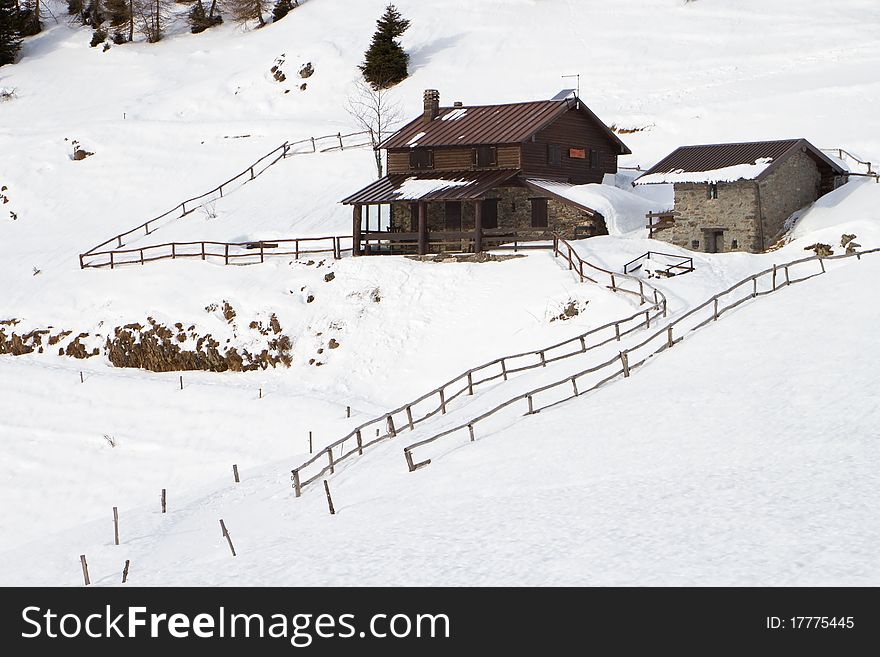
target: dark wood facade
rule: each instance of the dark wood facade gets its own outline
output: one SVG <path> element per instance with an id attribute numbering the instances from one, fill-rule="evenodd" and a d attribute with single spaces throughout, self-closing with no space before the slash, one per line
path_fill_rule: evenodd
<path id="1" fill-rule="evenodd" d="M 498 105 L 439 107 L 439 93 L 427 89 L 424 99 L 424 112 L 379 146 L 387 151 L 387 176 L 342 201 L 354 206 L 355 254 L 360 252 L 362 206 L 391 205 L 388 243 L 403 246 L 409 239 L 422 255 L 434 242 L 442 250 L 456 250 L 456 245 L 478 251 L 513 235 L 515 239 L 546 239 L 556 232 L 574 237 L 603 233 L 605 225 L 602 215 L 554 193 L 560 186 L 601 183 L 606 173 L 617 173 L 617 155 L 630 153 L 620 139 L 577 98 L 570 97 L 551 100 Z M 382 241 L 381 231 L 364 233 L 365 245 Z"/>

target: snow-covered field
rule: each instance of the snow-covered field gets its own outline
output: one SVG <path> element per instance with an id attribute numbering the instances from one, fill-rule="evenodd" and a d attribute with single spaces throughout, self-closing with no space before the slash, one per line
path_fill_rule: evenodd
<path id="1" fill-rule="evenodd" d="M 631 300 L 577 280 L 546 252 L 495 263 L 439 264 L 392 258 L 273 260 L 258 266 L 228 267 L 197 261 L 164 261 L 142 267 L 80 271 L 77 254 L 227 179 L 283 141 L 356 130 L 343 105 L 384 0 L 307 0 L 283 21 L 254 32 L 229 25 L 192 36 L 178 29 L 164 42 L 89 49 L 90 31 L 60 21 L 26 42 L 21 63 L 0 68 L 0 87 L 16 89 L 14 99 L 0 103 L 0 184 L 9 202 L 0 205 L 0 320 L 19 320 L 15 328 L 84 331 L 96 346 L 117 326 L 153 318 L 247 346 L 259 341 L 247 325 L 275 314 L 293 344 L 293 367 L 246 373 L 185 373 L 182 392 L 177 375 L 115 369 L 102 357 L 79 361 L 47 353 L 0 358 L 0 501 L 0 584 L 78 584 L 80 554 L 87 553 L 95 583 L 115 583 L 123 561 L 131 558 L 133 584 L 710 584 L 877 584 L 880 567 L 870 545 L 877 540 L 877 351 L 872 342 L 880 255 L 841 261 L 824 276 L 745 305 L 624 382 L 521 421 L 451 452 L 414 474 L 407 473 L 400 448 L 427 432 L 381 445 L 330 479 L 339 515 L 330 518 L 316 488 L 295 501 L 288 473 L 307 456 L 309 430 L 316 449 L 369 419 L 492 357 L 555 343 L 635 311 Z M 621 135 L 633 152 L 621 165 L 646 168 L 681 144 L 798 137 L 880 161 L 879 6 L 871 0 L 838 2 L 633 0 L 626 3 L 550 0 L 400 1 L 413 75 L 394 90 L 406 116 L 420 112 L 422 89 L 439 88 L 442 102 L 499 102 L 550 97 L 580 72 L 581 96 L 606 123 L 642 131 Z M 336 202 L 376 177 L 370 149 L 292 156 L 204 211 L 194 212 L 136 243 L 210 239 L 232 241 L 345 233 L 351 213 Z M 668 298 L 673 317 L 757 270 L 808 255 L 803 247 L 854 232 L 863 248 L 880 247 L 880 185 L 865 178 L 830 193 L 797 219 L 788 246 L 768 254 L 695 254 L 696 272 L 656 283 Z M 596 193 L 616 234 L 575 244 L 582 257 L 614 270 L 656 246 L 631 219 L 664 196 L 639 199 L 611 186 Z M 494 386 L 472 402 L 487 405 L 578 366 L 572 362 Z M 240 556 L 233 562 L 219 533 L 218 518 L 226 519 Z M 112 506 L 121 509 L 123 546 L 112 546 Z M 571 300 L 584 308 L 572 321 L 549 321 Z M 233 323 L 208 307 L 226 300 L 238 313 Z M 275 82 L 268 69 L 283 55 L 287 83 Z M 303 91 L 296 71 L 307 61 L 316 69 Z M 169 490 L 169 515 L 157 513 L 160 489 Z M 95 155 L 73 162 L 72 139 Z M 232 484 L 232 463 L 242 471 L 242 484 Z"/>

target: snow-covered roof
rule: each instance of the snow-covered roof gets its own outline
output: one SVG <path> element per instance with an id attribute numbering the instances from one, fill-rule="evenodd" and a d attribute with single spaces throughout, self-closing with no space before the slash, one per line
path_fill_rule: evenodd
<path id="1" fill-rule="evenodd" d="M 679 183 L 704 183 L 733 182 L 741 180 L 760 180 L 770 173 L 778 164 L 795 152 L 806 152 L 822 166 L 830 168 L 834 173 L 843 173 L 844 169 L 805 139 L 684 146 L 677 149 L 652 167 L 634 182 L 635 185 Z"/>

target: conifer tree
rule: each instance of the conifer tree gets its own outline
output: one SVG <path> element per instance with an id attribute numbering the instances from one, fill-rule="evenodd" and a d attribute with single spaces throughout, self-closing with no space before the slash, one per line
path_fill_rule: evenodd
<path id="1" fill-rule="evenodd" d="M 410 21 L 403 18 L 397 9 L 392 3 L 386 7 L 384 15 L 377 21 L 377 29 L 372 38 L 371 44 L 365 55 L 365 61 L 359 67 L 363 74 L 365 80 L 376 89 L 383 89 L 391 87 L 408 77 L 408 65 L 409 57 L 400 44 L 398 40 L 410 25 Z"/>
<path id="2" fill-rule="evenodd" d="M 283 18 L 299 4 L 298 0 L 277 0 L 273 10 L 273 22 L 277 22 Z"/>
<path id="3" fill-rule="evenodd" d="M 0 66 L 14 62 L 21 46 L 21 37 L 19 29 L 19 18 L 15 0 L 0 0 Z"/>

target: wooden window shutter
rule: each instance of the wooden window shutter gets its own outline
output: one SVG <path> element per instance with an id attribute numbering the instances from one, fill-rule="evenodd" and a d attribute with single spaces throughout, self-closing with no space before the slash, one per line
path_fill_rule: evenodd
<path id="1" fill-rule="evenodd" d="M 531 226 L 534 228 L 544 228 L 548 227 L 548 200 L 545 198 L 533 198 L 531 201 Z"/>

